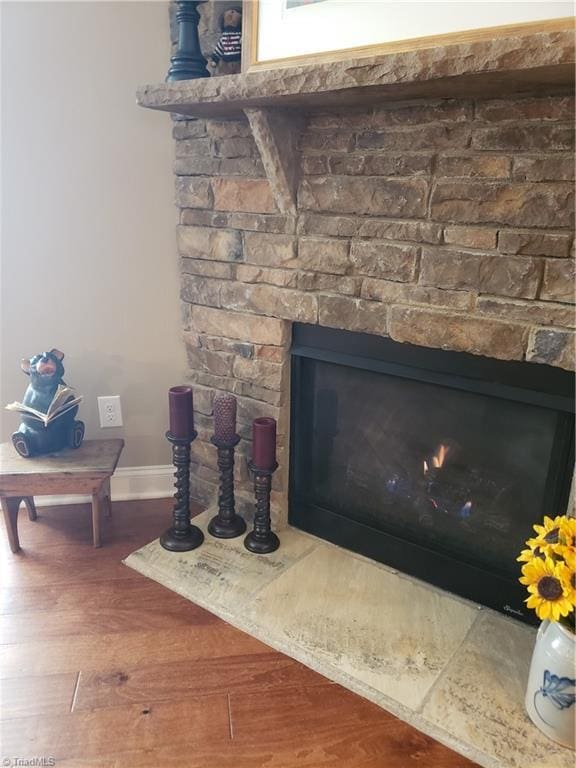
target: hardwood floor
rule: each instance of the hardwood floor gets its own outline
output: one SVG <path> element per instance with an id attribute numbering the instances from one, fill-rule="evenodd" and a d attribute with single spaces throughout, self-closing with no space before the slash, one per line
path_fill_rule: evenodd
<path id="1" fill-rule="evenodd" d="M 361 698 L 241 632 L 211 614 L 122 565 L 121 559 L 156 536 L 170 523 L 170 500 L 116 503 L 112 520 L 103 520 L 103 549 L 92 548 L 89 505 L 40 508 L 37 523 L 29 522 L 23 510 L 20 514 L 22 553 L 11 554 L 5 532 L 1 530 L 0 647 L 0 761 L 9 759 L 54 758 L 57 768 L 293 768 L 410 768 L 472 768 L 474 764 Z"/>

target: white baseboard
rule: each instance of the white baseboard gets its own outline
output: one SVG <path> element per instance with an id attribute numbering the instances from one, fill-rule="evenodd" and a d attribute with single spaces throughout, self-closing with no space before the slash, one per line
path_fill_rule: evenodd
<path id="1" fill-rule="evenodd" d="M 133 467 L 122 467 L 117 469 L 111 479 L 111 492 L 113 501 L 165 498 L 170 497 L 174 494 L 174 467 L 170 465 L 159 465 L 155 466 Z M 67 505 L 90 502 L 92 498 L 88 495 L 51 495 L 53 496 L 35 496 L 35 506 Z"/>

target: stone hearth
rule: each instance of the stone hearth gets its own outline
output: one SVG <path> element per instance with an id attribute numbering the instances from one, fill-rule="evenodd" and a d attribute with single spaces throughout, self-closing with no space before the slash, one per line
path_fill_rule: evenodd
<path id="1" fill-rule="evenodd" d="M 523 701 L 535 630 L 461 599 L 295 529 L 286 529 L 281 536 L 281 548 L 271 555 L 259 556 L 246 552 L 241 538 L 224 541 L 207 536 L 203 546 L 189 553 L 168 553 L 155 541 L 127 557 L 126 564 L 336 682 L 370 700 L 486 768 L 572 768 L 573 752 L 550 741 L 531 724 L 524 710 Z M 213 508 L 193 520 L 205 531 Z"/>

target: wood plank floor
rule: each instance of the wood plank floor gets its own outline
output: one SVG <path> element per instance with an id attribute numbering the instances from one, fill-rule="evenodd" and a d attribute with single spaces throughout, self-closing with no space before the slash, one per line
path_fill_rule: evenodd
<path id="1" fill-rule="evenodd" d="M 57 768 L 296 768 L 410 768 L 472 768 L 473 764 L 370 703 L 236 629 L 211 614 L 120 564 L 123 557 L 158 535 L 170 523 L 170 500 L 116 503 L 112 520 L 103 520 L 104 548 L 92 548 L 89 505 L 41 508 L 35 524 L 20 512 L 21 553 L 13 555 L 1 530 L 0 643 L 0 759 L 54 758 Z"/>

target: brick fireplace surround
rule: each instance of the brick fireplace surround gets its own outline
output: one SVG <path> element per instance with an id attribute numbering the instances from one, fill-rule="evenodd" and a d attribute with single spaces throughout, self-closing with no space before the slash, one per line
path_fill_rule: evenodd
<path id="1" fill-rule="evenodd" d="M 290 213 L 280 213 L 253 136 L 254 120 L 176 119 L 174 123 L 176 198 L 181 213 L 178 231 L 183 325 L 200 436 L 193 445 L 193 488 L 200 501 L 209 502 L 215 497 L 217 477 L 214 450 L 210 443 L 213 392 L 230 391 L 238 397 L 242 439 L 237 454 L 238 496 L 249 491 L 246 462 L 252 418 L 270 415 L 279 421 L 279 469 L 274 478 L 273 504 L 280 523 L 285 521 L 288 465 L 289 352 L 292 321 L 387 336 L 399 342 L 574 369 L 574 299 L 573 192 L 574 98 L 566 91 L 550 95 L 514 95 L 499 99 L 431 99 L 306 114 L 294 158 L 297 168 L 296 206 Z"/>

